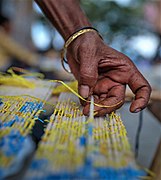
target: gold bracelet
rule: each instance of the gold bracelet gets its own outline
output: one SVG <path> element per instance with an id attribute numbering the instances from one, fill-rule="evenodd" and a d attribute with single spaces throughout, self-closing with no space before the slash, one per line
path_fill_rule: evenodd
<path id="1" fill-rule="evenodd" d="M 99 32 L 95 29 L 91 27 L 87 28 L 85 26 L 84 30 L 83 28 L 80 30 L 71 35 L 67 40 L 64 45 L 64 47 L 61 54 L 61 62 L 63 67 L 66 72 L 71 73 L 71 71 L 66 69 L 65 65 L 64 63 L 68 64 L 68 63 L 66 56 L 68 46 L 72 43 L 70 42 L 72 42 L 78 37 L 83 34 L 87 32 L 97 32 L 97 33 Z"/>

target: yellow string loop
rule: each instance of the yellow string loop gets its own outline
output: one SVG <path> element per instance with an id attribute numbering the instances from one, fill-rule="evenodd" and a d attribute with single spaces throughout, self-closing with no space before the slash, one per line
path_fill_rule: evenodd
<path id="1" fill-rule="evenodd" d="M 81 99 L 82 100 L 86 102 L 92 103 L 91 102 L 91 101 L 85 99 L 80 95 L 76 92 L 69 86 L 67 84 L 60 80 L 50 80 L 50 82 L 52 82 L 57 83 L 55 82 L 60 83 L 63 85 L 68 89 L 75 95 Z M 95 103 L 93 103 L 94 105 L 100 107 L 104 108 L 108 108 L 117 106 L 122 103 L 122 100 L 117 103 L 112 105 L 108 105 L 107 107 L 107 105 L 103 105 Z"/>

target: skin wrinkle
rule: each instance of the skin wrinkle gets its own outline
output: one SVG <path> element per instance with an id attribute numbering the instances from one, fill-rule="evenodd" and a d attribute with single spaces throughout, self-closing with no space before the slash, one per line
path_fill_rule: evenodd
<path id="1" fill-rule="evenodd" d="M 140 89 L 143 91 L 141 92 L 146 91 L 147 93 L 148 89 L 147 86 L 143 86 L 142 89 L 140 88 L 135 92 L 136 96 L 136 98 L 144 98 L 145 100 L 145 97 L 141 94 L 143 93 L 139 93 Z M 147 94 L 146 92 L 145 94 Z M 144 88 L 144 89 L 143 90 L 143 88 Z"/>
<path id="2" fill-rule="evenodd" d="M 119 58 L 113 57 L 105 56 L 103 62 L 102 59 L 99 61 L 99 65 L 101 65 L 103 63 L 107 63 L 107 66 L 111 66 L 109 65 L 114 66 L 118 66 L 118 62 L 114 61 L 118 59 Z M 121 59 L 120 58 L 119 66 L 128 66 L 125 64 L 125 60 Z M 106 66 L 106 64 L 103 65 Z"/>
<path id="3" fill-rule="evenodd" d="M 89 95 L 87 91 L 83 94 L 88 94 L 88 98 L 90 101 L 90 96 L 93 95 L 95 96 L 95 100 L 99 104 L 103 103 L 108 105 L 112 105 L 117 104 L 119 99 L 121 99 L 122 103 L 114 107 L 109 108 L 105 108 L 95 107 L 99 113 L 96 115 L 102 116 L 106 114 L 106 113 L 110 113 L 118 108 L 120 108 L 124 101 L 125 93 L 125 88 L 127 84 L 135 95 L 135 99 L 132 103 L 130 107 L 130 111 L 134 113 L 136 109 L 143 109 L 147 106 L 151 92 L 151 88 L 148 82 L 138 70 L 132 61 L 125 55 L 110 47 L 104 43 L 97 33 L 92 32 L 88 32 L 80 36 L 73 41 L 67 49 L 67 59 L 71 70 L 75 77 L 78 81 L 78 89 L 79 93 L 83 92 L 82 85 L 89 85 L 85 89 L 89 89 Z M 36 0 L 41 8 L 52 23 L 57 29 L 65 40 L 80 28 L 84 27 L 91 26 L 91 25 L 87 18 L 79 6 L 79 2 L 76 0 L 68 0 L 68 2 L 65 0 Z M 89 103 L 84 103 L 84 114 L 88 116 L 89 110 Z M 108 87 L 101 86 L 102 82 Z M 99 92 L 97 95 L 97 85 L 99 88 Z M 105 96 L 104 100 L 101 99 Z M 102 95 L 106 93 L 106 96 Z"/>
<path id="4" fill-rule="evenodd" d="M 129 62 L 129 64 L 125 63 L 125 60 L 130 61 L 126 56 L 123 58 L 121 58 L 118 56 L 117 55 L 115 59 L 117 60 L 117 58 L 121 59 L 122 60 L 118 62 L 112 61 L 112 57 L 110 58 L 110 62 L 109 59 L 105 61 L 108 61 L 108 64 L 107 69 L 109 65 L 109 62 L 111 63 L 111 68 L 113 68 L 107 71 L 106 69 L 106 72 L 107 73 L 102 73 L 105 76 L 101 76 L 100 79 L 98 75 L 98 78 L 99 80 L 105 78 L 105 77 L 109 77 L 112 81 L 117 83 L 121 81 L 119 79 L 122 78 L 124 82 L 121 83 L 124 85 L 124 90 L 125 88 L 125 84 L 128 83 L 129 80 L 127 79 L 131 79 L 127 76 L 127 72 L 130 76 L 130 73 L 131 69 L 134 69 L 132 75 L 138 73 L 137 70 L 132 62 Z M 120 93 L 120 98 L 117 96 L 119 95 L 114 95 L 111 97 L 116 97 L 115 102 L 119 100 L 120 99 L 123 99 L 123 103 L 124 101 L 124 96 L 125 90 Z M 119 76 L 115 74 L 117 73 L 118 74 L 118 68 L 120 74 L 124 73 L 124 76 L 120 75 Z M 107 110 L 106 108 L 106 113 L 111 113 L 110 108 Z M 117 79 L 112 77 L 114 76 L 118 76 L 119 78 L 118 80 L 115 80 Z M 99 111 L 101 112 L 105 112 L 105 110 L 102 111 L 100 107 Z M 100 95 L 100 100 L 99 102 L 100 104 L 102 99 Z M 99 76 L 101 73 L 100 71 L 98 67 Z M 103 92 L 104 92 L 102 88 L 100 88 L 103 94 Z M 83 74 L 83 76 L 87 76 L 87 74 Z M 84 113 L 87 113 L 87 110 L 85 110 Z M 146 104 L 148 103 L 144 101 L 144 104 Z M 133 79 L 134 82 L 137 79 Z M 107 98 L 109 94 L 107 92 Z M 111 108 L 111 110 L 114 110 L 114 108 Z M 101 115 L 101 113 L 98 113 L 98 115 Z M 144 107 L 146 105 L 143 105 L 143 109 Z M 96 53 L 96 57 L 98 56 Z M 121 54 L 122 55 L 120 52 L 119 55 Z M 86 68 L 89 69 L 89 68 L 90 67 Z M 143 86 L 139 87 L 142 88 L 142 87 Z M 121 106 L 123 104 L 122 102 Z M 115 108 L 118 108 L 118 105 L 117 107 Z M 87 81 L 88 83 L 88 78 Z M 98 50 L 97 52 L 99 52 Z M 106 68 L 106 66 L 104 67 Z M 133 84 L 132 82 L 131 84 Z M 85 109 L 87 109 L 86 107 Z M 89 75 L 88 76 L 89 78 Z M 98 101 L 98 98 L 97 99 Z M 119 106 L 120 107 L 120 104 Z"/>
<path id="5" fill-rule="evenodd" d="M 145 79 L 143 80 L 140 78 L 143 77 L 141 73 L 140 76 L 138 76 L 136 71 L 134 71 L 133 75 L 132 73 L 130 80 L 129 78 L 130 82 L 129 81 L 130 88 L 132 88 L 134 94 L 138 93 L 137 92 L 137 89 L 141 89 L 142 88 L 147 87 L 147 89 L 151 89 L 149 84 L 148 83 Z M 139 82 L 139 86 L 138 84 Z"/>
<path id="6" fill-rule="evenodd" d="M 122 68 L 125 66 L 118 67 L 120 68 L 116 67 L 117 66 L 113 67 L 112 66 L 112 70 L 109 66 L 108 68 L 106 67 L 103 68 L 103 66 L 100 70 L 99 68 L 99 73 L 103 75 L 104 77 L 108 77 L 109 73 L 112 72 L 110 73 L 114 74 L 114 71 L 118 71 L 118 68 L 120 72 L 120 73 L 127 72 L 126 68 Z M 107 65 L 106 64 L 106 66 L 107 66 Z M 110 77 L 109 76 L 109 78 L 110 78 Z"/>

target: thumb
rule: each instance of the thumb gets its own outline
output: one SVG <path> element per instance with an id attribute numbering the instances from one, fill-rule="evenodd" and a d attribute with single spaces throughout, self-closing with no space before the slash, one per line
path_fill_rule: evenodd
<path id="1" fill-rule="evenodd" d="M 89 95 L 92 94 L 93 88 L 95 85 L 97 81 L 98 75 L 98 65 L 97 61 L 96 61 L 93 59 L 87 59 L 83 58 L 83 61 L 79 61 L 81 62 L 80 64 L 80 68 L 79 85 L 79 94 L 84 98 L 88 98 Z"/>

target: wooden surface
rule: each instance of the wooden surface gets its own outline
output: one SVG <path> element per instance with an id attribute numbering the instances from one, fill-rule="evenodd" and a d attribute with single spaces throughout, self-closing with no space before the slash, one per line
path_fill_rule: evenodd
<path id="1" fill-rule="evenodd" d="M 153 162 L 152 162 L 150 170 L 155 173 L 156 176 L 155 176 L 154 180 L 161 180 L 161 140 L 160 138 L 160 143 L 158 145 L 155 155 L 153 159 Z M 152 101 L 148 106 L 148 108 L 152 114 L 156 117 L 159 122 L 161 123 L 161 102 L 157 101 Z M 161 127 L 161 124 L 160 125 Z"/>
<path id="2" fill-rule="evenodd" d="M 161 102 L 157 101 L 152 101 L 148 106 L 148 108 L 152 114 L 156 117 L 158 121 L 160 121 L 161 124 Z"/>
<path id="3" fill-rule="evenodd" d="M 151 171 L 155 173 L 155 177 L 154 180 L 161 180 L 161 140 L 160 138 L 160 143 L 159 144 L 152 163 L 150 170 L 151 168 Z"/>

